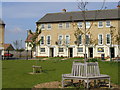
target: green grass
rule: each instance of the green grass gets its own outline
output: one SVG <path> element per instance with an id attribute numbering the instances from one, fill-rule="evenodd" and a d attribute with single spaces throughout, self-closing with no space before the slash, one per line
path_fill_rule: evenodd
<path id="1" fill-rule="evenodd" d="M 55 81 L 61 81 L 61 75 L 66 73 L 70 73 L 71 71 L 72 61 L 80 58 L 71 58 L 68 60 L 61 61 L 60 59 L 64 59 L 59 57 L 60 58 L 47 58 L 49 59 L 45 61 L 35 60 L 6 60 L 2 61 L 2 73 L 3 77 L 2 82 L 2 87 L 5 88 L 31 88 L 35 85 L 41 83 Z M 120 68 L 120 63 L 103 62 L 100 61 L 99 64 L 101 73 L 103 74 L 107 74 L 111 76 L 111 82 L 120 85 L 120 82 L 118 82 L 118 65 Z M 40 74 L 36 74 L 32 75 L 28 73 L 32 72 L 32 65 L 36 65 L 36 61 L 38 66 L 39 65 L 42 66 L 43 70 L 44 71 Z"/>

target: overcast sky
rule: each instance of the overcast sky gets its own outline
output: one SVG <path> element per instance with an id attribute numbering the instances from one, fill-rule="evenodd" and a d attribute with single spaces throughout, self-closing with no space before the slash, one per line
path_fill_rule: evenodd
<path id="1" fill-rule="evenodd" d="M 4 21 L 6 25 L 5 34 L 5 43 L 9 43 L 13 44 L 13 41 L 18 40 L 22 40 L 24 42 L 26 38 L 27 34 L 26 31 L 27 29 L 31 29 L 31 30 L 35 31 L 36 27 L 35 24 L 36 26 L 36 21 L 37 21 L 46 14 L 49 13 L 63 12 L 62 11 L 63 8 L 67 9 L 67 11 L 79 11 L 78 7 L 77 6 L 77 2 L 2 2 L 2 7 L 0 3 L 0 12 L 2 9 L 2 18 Z M 102 4 L 101 2 L 97 3 L 90 2 L 88 5 L 88 9 L 90 10 L 101 9 L 99 8 L 103 5 Z M 116 2 L 110 2 L 108 3 L 109 2 L 105 3 L 105 6 L 109 9 L 111 9 L 118 8 L 116 7 L 118 3 Z"/>

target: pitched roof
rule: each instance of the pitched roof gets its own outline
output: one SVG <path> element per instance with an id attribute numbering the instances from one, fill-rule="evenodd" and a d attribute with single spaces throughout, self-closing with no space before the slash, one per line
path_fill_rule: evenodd
<path id="1" fill-rule="evenodd" d="M 78 11 L 74 12 L 68 12 L 54 13 L 49 13 L 47 14 L 39 20 L 37 20 L 39 21 L 35 23 L 43 23 L 56 22 L 60 22 L 71 21 L 75 20 L 73 21 L 82 21 L 83 20 L 82 13 L 83 15 L 82 11 Z M 96 16 L 96 20 L 112 19 L 120 19 L 120 17 L 118 15 L 118 9 L 109 9 L 107 10 L 103 10 L 99 11 L 99 10 L 86 11 L 86 20 L 94 20 Z M 97 17 L 96 15 L 97 12 Z"/>
<path id="2" fill-rule="evenodd" d="M 25 42 L 32 42 L 32 39 L 34 35 L 33 34 L 29 34 L 26 39 Z"/>
<path id="3" fill-rule="evenodd" d="M 4 44 L 4 50 L 14 50 L 14 47 L 10 44 Z"/>

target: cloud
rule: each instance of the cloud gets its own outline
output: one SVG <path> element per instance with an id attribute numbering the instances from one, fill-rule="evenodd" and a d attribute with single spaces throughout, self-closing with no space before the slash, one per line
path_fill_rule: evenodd
<path id="1" fill-rule="evenodd" d="M 18 27 L 13 27 L 12 29 L 8 29 L 6 28 L 5 32 L 6 30 L 6 33 L 10 32 L 9 33 L 15 34 L 19 33 L 18 34 L 25 32 L 24 31 L 22 28 Z"/>

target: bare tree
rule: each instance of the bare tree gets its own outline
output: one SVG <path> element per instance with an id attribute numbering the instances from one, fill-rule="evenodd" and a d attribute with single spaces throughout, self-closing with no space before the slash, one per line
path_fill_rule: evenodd
<path id="1" fill-rule="evenodd" d="M 86 28 L 87 24 L 86 26 L 87 19 L 86 15 L 87 16 L 86 12 L 89 10 L 87 8 L 88 2 L 83 1 L 85 0 L 80 0 L 82 1 L 78 2 L 78 9 L 81 9 L 79 10 L 83 13 L 81 13 L 82 15 L 84 27 L 82 28 L 78 28 L 77 26 L 77 29 L 74 34 L 76 38 L 76 44 L 79 45 L 79 44 L 78 40 L 79 42 L 78 37 L 80 34 L 84 36 L 84 47 L 85 45 L 84 53 L 85 51 L 84 56 L 84 62 L 88 61 L 87 60 L 87 56 L 86 49 L 87 45 L 86 40 L 87 39 L 86 35 L 89 34 L 90 34 L 91 38 L 89 44 L 94 44 L 94 46 L 97 45 L 97 39 L 93 39 L 92 36 L 91 31 L 90 33 L 91 27 L 92 27 L 94 22 L 99 14 L 101 10 L 106 9 L 106 7 L 104 7 L 105 1 L 106 0 L 103 0 L 103 4 L 100 9 L 95 11 L 94 19 L 91 21 L 91 24 L 89 28 Z M 76 24 L 73 24 L 73 26 L 76 26 Z M 74 20 L 71 21 L 74 23 Z M 71 19 L 73 18 L 71 17 L 70 17 Z"/>

